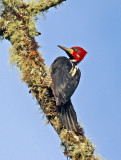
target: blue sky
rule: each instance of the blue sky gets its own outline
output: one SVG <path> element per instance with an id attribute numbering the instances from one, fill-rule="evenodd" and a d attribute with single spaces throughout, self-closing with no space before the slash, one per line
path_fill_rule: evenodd
<path id="1" fill-rule="evenodd" d="M 79 65 L 82 75 L 79 86 L 73 96 L 72 101 L 78 116 L 79 121 L 81 121 L 84 127 L 85 133 L 93 142 L 97 147 L 96 153 L 100 153 L 107 160 L 121 160 L 121 0 L 94 0 L 90 1 L 84 0 L 75 0 L 69 1 L 69 0 L 56 9 L 54 8 L 49 9 L 49 12 L 45 14 L 46 18 L 40 16 L 38 20 L 37 27 L 42 34 L 38 37 L 36 39 L 41 46 L 40 51 L 42 51 L 46 63 L 49 67 L 56 57 L 67 55 L 56 46 L 59 44 L 68 47 L 79 46 L 83 47 L 88 53 L 84 60 Z M 0 156 L 2 160 L 20 160 L 24 159 L 35 160 L 58 160 L 67 159 L 63 155 L 60 146 L 60 141 L 53 128 L 50 125 L 44 126 L 46 119 L 42 119 L 42 115 L 39 110 L 39 107 L 36 102 L 28 92 L 29 90 L 24 83 L 22 83 L 17 73 L 16 67 L 11 70 L 8 61 L 8 49 L 11 45 L 7 40 L 0 42 L 0 83 Z"/>

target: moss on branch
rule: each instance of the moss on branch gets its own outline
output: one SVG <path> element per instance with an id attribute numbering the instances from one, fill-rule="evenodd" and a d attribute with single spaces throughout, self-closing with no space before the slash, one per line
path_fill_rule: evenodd
<path id="1" fill-rule="evenodd" d="M 34 97 L 36 97 L 38 103 L 45 114 L 48 120 L 54 128 L 59 136 L 62 142 L 62 144 L 65 148 L 64 154 L 70 157 L 74 160 L 99 160 L 100 158 L 94 156 L 94 147 L 89 139 L 87 139 L 81 131 L 78 135 L 72 131 L 68 131 L 62 127 L 59 121 L 56 110 L 55 101 L 51 88 L 46 87 L 42 86 L 42 85 L 47 74 L 47 69 L 44 60 L 41 56 L 41 54 L 38 50 L 39 46 L 34 37 L 40 35 L 40 34 L 36 29 L 35 25 L 36 21 L 36 16 L 50 8 L 60 4 L 66 0 L 40 0 L 37 2 L 33 1 L 26 4 L 21 0 L 2 0 L 0 3 L 2 9 L 0 15 L 1 15 L 0 24 L 0 35 L 2 39 L 6 38 L 11 42 L 12 46 L 10 49 L 10 61 L 11 65 L 17 66 L 20 70 L 22 74 L 21 80 L 26 83 Z"/>

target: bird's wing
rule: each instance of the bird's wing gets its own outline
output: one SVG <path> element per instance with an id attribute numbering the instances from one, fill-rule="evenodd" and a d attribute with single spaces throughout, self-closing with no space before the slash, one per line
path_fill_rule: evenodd
<path id="1" fill-rule="evenodd" d="M 58 57 L 53 63 L 51 66 L 51 76 L 53 85 L 52 89 L 56 100 L 56 105 L 60 105 L 58 106 L 65 104 L 70 98 L 74 92 L 78 85 L 80 78 L 80 76 L 81 74 L 79 69 L 78 68 L 73 76 L 72 72 L 71 74 L 72 64 L 68 58 L 64 57 Z"/>

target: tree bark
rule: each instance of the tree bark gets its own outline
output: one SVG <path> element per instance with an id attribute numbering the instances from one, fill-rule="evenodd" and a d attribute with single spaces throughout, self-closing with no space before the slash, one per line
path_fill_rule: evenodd
<path id="1" fill-rule="evenodd" d="M 54 128 L 61 140 L 62 144 L 65 148 L 64 154 L 74 160 L 99 160 L 99 158 L 94 155 L 94 148 L 90 140 L 85 137 L 82 128 L 81 129 L 79 135 L 72 131 L 68 131 L 62 128 L 57 115 L 55 101 L 51 88 L 43 86 L 44 80 L 48 72 L 46 66 L 42 57 L 38 50 L 39 46 L 34 37 L 40 35 L 35 26 L 37 14 L 38 16 L 41 12 L 45 11 L 51 7 L 56 6 L 67 0 L 40 0 L 37 2 L 24 3 L 22 0 L 4 0 L 0 3 L 3 8 L 1 12 L 0 27 L 0 33 L 1 39 L 5 38 L 11 42 L 12 46 L 10 49 L 11 54 L 10 57 L 10 61 L 11 65 L 16 65 L 20 70 L 22 74 L 21 78 L 27 85 L 30 89 L 30 91 L 37 100 L 38 103 L 45 114 L 48 120 Z"/>

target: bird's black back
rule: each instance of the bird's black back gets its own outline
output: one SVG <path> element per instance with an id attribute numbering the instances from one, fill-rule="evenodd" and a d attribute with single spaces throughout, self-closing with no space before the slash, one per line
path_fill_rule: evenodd
<path id="1" fill-rule="evenodd" d="M 78 68 L 76 72 L 73 76 L 70 72 L 72 68 L 73 66 L 74 68 L 74 63 L 72 66 L 72 63 L 68 58 L 64 57 L 59 57 L 52 63 L 51 68 L 51 75 L 53 86 L 53 90 L 56 101 L 56 105 L 60 106 L 61 105 L 65 104 L 70 98 L 74 92 L 78 85 L 80 78 L 81 73 L 79 69 Z"/>

